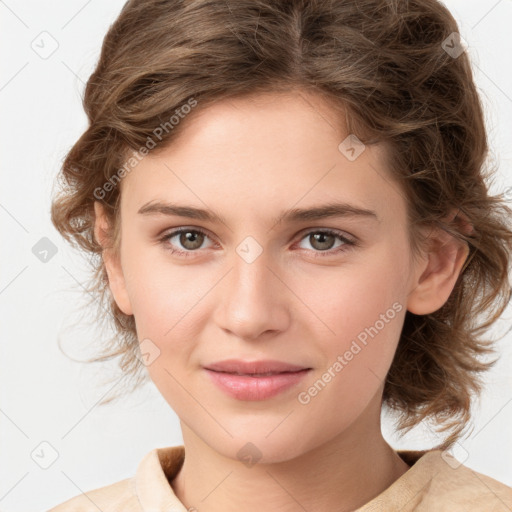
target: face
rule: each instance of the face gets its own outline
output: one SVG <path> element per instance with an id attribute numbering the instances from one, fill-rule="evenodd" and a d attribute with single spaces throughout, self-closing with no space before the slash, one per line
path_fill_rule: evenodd
<path id="1" fill-rule="evenodd" d="M 288 460 L 344 434 L 372 403 L 380 412 L 380 395 L 398 342 L 412 286 L 412 263 L 407 234 L 405 197 L 387 170 L 384 147 L 341 144 L 349 136 L 321 98 L 303 93 L 267 95 L 221 102 L 191 115 L 181 137 L 159 154 L 146 156 L 123 181 L 121 192 L 121 241 L 119 262 L 108 269 L 115 301 L 126 314 L 133 314 L 142 351 L 147 353 L 147 370 L 158 389 L 186 426 L 203 442 L 228 457 L 235 458 L 238 450 L 250 441 L 260 450 L 263 462 Z M 288 387 L 273 395 L 244 394 L 240 389 L 250 377 L 229 380 L 227 385 L 239 390 L 229 393 L 215 383 L 207 366 L 228 359 L 247 361 L 275 360 L 310 369 L 282 379 Z M 253 386 L 262 389 L 280 382 L 278 377 Z M 192 209 L 206 210 L 211 215 L 191 214 Z M 323 210 L 325 206 L 343 204 L 349 207 Z M 174 211 L 170 206 L 188 208 Z"/>

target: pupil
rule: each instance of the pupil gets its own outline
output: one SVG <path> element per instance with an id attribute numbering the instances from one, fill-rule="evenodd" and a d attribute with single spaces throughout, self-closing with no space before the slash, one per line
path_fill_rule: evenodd
<path id="1" fill-rule="evenodd" d="M 320 244 L 324 244 L 324 246 L 319 248 L 320 249 L 325 249 L 323 250 L 329 249 L 332 247 L 333 235 L 322 233 L 318 233 L 313 235 L 314 238 L 316 242 L 320 242 Z M 326 238 L 331 238 L 331 244 L 327 243 L 328 247 L 325 247 L 326 242 Z"/>
<path id="2" fill-rule="evenodd" d="M 182 238 L 181 242 L 183 246 L 188 248 L 190 249 L 194 249 L 200 246 L 201 245 L 200 241 L 198 244 L 197 241 L 198 237 L 200 234 L 196 232 L 190 231 L 188 232 L 182 233 Z M 192 246 L 188 245 L 187 244 L 192 244 Z"/>

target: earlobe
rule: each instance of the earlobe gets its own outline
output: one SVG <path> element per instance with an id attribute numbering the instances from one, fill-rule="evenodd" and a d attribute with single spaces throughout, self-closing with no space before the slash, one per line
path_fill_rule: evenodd
<path id="1" fill-rule="evenodd" d="M 109 224 L 103 206 L 96 200 L 94 206 L 95 215 L 94 236 L 96 240 L 102 247 L 102 257 L 108 277 L 109 288 L 116 303 L 123 313 L 127 315 L 132 315 L 133 313 L 131 305 L 127 291 L 125 279 L 120 260 L 120 255 L 116 253 L 109 243 Z"/>
<path id="2" fill-rule="evenodd" d="M 439 228 L 437 235 L 432 238 L 430 249 L 426 257 L 417 268 L 418 277 L 412 285 L 412 290 L 409 294 L 407 304 L 407 310 L 418 315 L 425 315 L 435 312 L 445 304 L 453 290 L 465 262 L 469 254 L 469 248 L 468 244 L 457 239 Z M 466 232 L 472 233 L 472 226 L 466 223 Z"/>

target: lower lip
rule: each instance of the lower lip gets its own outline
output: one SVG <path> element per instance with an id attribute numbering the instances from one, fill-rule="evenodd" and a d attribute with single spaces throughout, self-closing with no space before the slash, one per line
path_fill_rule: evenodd
<path id="1" fill-rule="evenodd" d="M 206 371 L 215 384 L 223 391 L 236 399 L 250 401 L 265 400 L 281 393 L 296 385 L 309 373 L 309 369 L 295 372 L 281 373 L 268 376 L 256 377 L 218 372 L 206 369 Z"/>

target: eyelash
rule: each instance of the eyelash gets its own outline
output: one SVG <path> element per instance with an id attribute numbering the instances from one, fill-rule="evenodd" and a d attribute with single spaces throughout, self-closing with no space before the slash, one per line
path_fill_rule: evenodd
<path id="1" fill-rule="evenodd" d="M 328 229 L 313 229 L 303 235 L 299 241 L 301 241 L 312 234 L 316 234 L 321 233 L 335 236 L 345 244 L 335 249 L 331 249 L 323 251 L 312 251 L 315 253 L 315 257 L 327 257 L 347 251 L 354 247 L 358 246 L 358 243 L 354 240 L 349 239 L 336 230 Z M 160 242 L 164 244 L 170 239 L 179 234 L 191 232 L 201 234 L 209 238 L 208 234 L 204 231 L 198 228 L 188 228 L 184 227 L 171 231 L 160 238 Z M 193 254 L 198 252 L 200 250 L 193 250 L 185 251 L 171 248 L 167 243 L 165 249 L 176 255 L 186 257 L 193 257 Z"/>

